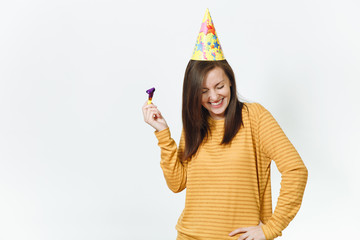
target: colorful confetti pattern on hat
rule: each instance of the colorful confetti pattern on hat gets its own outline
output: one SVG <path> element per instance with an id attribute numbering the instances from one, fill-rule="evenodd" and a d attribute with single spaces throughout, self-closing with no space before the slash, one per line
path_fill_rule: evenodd
<path id="1" fill-rule="evenodd" d="M 204 17 L 202 23 L 200 30 L 191 59 L 194 60 L 200 60 L 211 61 L 224 60 L 225 58 L 218 38 L 216 33 L 215 28 L 208 9 L 207 9 Z"/>

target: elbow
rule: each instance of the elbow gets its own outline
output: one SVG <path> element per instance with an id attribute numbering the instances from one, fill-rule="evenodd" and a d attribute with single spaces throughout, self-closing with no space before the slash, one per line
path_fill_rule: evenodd
<path id="1" fill-rule="evenodd" d="M 179 193 L 184 189 L 179 189 L 175 190 L 171 189 L 173 193 Z"/>
<path id="2" fill-rule="evenodd" d="M 303 165 L 299 167 L 294 171 L 296 171 L 296 175 L 298 180 L 304 183 L 304 185 L 306 185 L 308 178 L 308 170 L 305 165 Z"/>
<path id="3" fill-rule="evenodd" d="M 299 164 L 295 166 L 294 166 L 283 172 L 283 175 L 287 176 L 291 176 L 293 179 L 294 180 L 301 181 L 306 183 L 308 178 L 308 170 L 304 164 Z"/>
<path id="4" fill-rule="evenodd" d="M 181 186 L 172 186 L 168 184 L 169 189 L 174 193 L 178 193 L 182 192 L 185 188 L 186 187 L 179 185 Z"/>
<path id="5" fill-rule="evenodd" d="M 300 171 L 304 178 L 307 179 L 308 177 L 308 170 L 304 164 L 300 169 Z"/>

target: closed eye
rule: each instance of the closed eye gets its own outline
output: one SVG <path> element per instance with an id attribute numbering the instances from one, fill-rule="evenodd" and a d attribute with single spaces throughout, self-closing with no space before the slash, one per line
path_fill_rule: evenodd
<path id="1" fill-rule="evenodd" d="M 225 86 L 223 85 L 219 87 L 216 89 L 221 89 Z"/>

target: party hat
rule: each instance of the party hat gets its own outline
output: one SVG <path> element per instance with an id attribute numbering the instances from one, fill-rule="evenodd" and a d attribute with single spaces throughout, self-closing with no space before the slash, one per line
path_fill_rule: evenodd
<path id="1" fill-rule="evenodd" d="M 213 22 L 211 18 L 210 13 L 208 9 L 207 9 L 204 17 L 202 23 L 200 30 L 191 59 L 194 60 L 200 60 L 211 61 L 224 60 L 225 58 L 218 38 L 215 30 Z"/>

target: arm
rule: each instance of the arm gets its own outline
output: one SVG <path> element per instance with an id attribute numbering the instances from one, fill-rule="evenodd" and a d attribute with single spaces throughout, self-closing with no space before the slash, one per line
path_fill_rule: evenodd
<path id="1" fill-rule="evenodd" d="M 162 168 L 168 187 L 174 192 L 179 192 L 186 188 L 186 171 L 187 165 L 180 162 L 182 155 L 184 147 L 184 136 L 183 131 L 178 149 L 175 142 L 171 137 L 170 131 L 166 122 L 164 118 L 160 112 L 154 104 L 148 104 L 146 100 L 142 108 L 144 117 L 144 121 L 154 128 L 156 129 L 155 134 L 158 139 L 158 144 L 161 149 L 161 160 L 160 164 Z"/>
<path id="2" fill-rule="evenodd" d="M 180 160 L 182 157 L 184 146 L 184 135 L 182 131 L 180 142 L 178 148 L 175 142 L 171 137 L 169 128 L 160 131 L 154 132 L 158 140 L 158 144 L 161 149 L 161 160 L 160 164 L 163 171 L 164 176 L 166 180 L 168 186 L 174 193 L 180 192 L 186 188 L 187 167 L 187 163 L 181 163 Z"/>
<path id="3" fill-rule="evenodd" d="M 282 230 L 286 228 L 290 222 L 296 215 L 301 205 L 303 195 L 307 180 L 308 171 L 298 153 L 272 115 L 265 108 L 264 110 L 260 115 L 258 121 L 260 145 L 261 151 L 268 157 L 274 160 L 282 176 L 280 193 L 274 213 L 262 227 L 264 233 L 267 239 L 272 239 L 281 235 Z"/>

